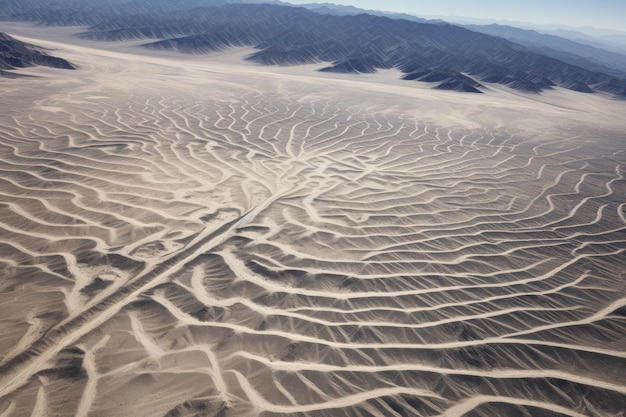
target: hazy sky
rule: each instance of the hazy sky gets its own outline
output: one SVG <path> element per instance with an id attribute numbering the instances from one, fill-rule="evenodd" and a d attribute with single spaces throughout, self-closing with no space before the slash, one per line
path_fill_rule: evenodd
<path id="1" fill-rule="evenodd" d="M 451 0 L 303 0 L 285 0 L 290 3 L 297 4 L 320 2 L 329 2 L 339 4 L 348 4 L 367 9 L 404 12 L 422 16 L 444 15 L 449 16 L 460 16 L 476 18 L 514 20 L 542 24 L 549 23 L 576 26 L 589 26 L 626 31 L 626 0 Z"/>

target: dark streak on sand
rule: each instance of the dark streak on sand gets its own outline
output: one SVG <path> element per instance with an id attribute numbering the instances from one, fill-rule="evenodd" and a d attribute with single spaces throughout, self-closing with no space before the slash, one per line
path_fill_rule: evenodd
<path id="1" fill-rule="evenodd" d="M 53 349 L 57 351 L 65 346 L 76 342 L 79 337 L 83 335 L 82 331 L 88 325 L 98 322 L 98 317 L 107 313 L 115 313 L 134 300 L 131 295 L 144 287 L 149 286 L 152 281 L 167 274 L 175 267 L 193 260 L 188 258 L 209 242 L 232 231 L 237 225 L 250 212 L 247 212 L 231 221 L 224 224 L 211 233 L 185 248 L 175 253 L 156 265 L 151 269 L 143 271 L 118 290 L 67 323 L 53 327 L 47 331 L 36 341 L 32 344 L 31 348 L 8 361 L 0 367 L 0 399 L 7 388 L 15 384 L 24 384 L 27 380 L 21 380 L 21 370 L 32 365 L 44 355 L 46 351 Z M 68 369 L 67 372 L 80 372 L 77 370 L 71 371 L 64 365 L 62 369 Z M 40 372 L 45 369 L 41 364 Z M 75 332 L 78 337 L 71 337 Z M 76 368 L 75 360 L 72 366 Z M 212 248 L 203 248 L 208 251 Z M 149 287 L 142 290 L 146 291 Z"/>

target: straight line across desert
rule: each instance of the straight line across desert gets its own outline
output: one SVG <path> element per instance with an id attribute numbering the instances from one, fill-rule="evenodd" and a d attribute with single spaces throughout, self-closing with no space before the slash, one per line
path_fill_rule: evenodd
<path id="1" fill-rule="evenodd" d="M 75 37 L 83 28 L 1 22 L 0 31 L 74 63 L 76 69 L 34 67 L 17 71 L 25 77 L 0 78 L 0 416 L 170 416 L 472 416 L 519 416 L 624 417 L 626 407 L 626 103 L 603 93 L 589 94 L 558 87 L 536 94 L 489 83 L 483 95 L 439 90 L 400 79 L 397 68 L 359 75 L 316 71 L 329 63 L 268 67 L 244 59 L 256 51 L 246 45 L 200 56 L 141 48 L 136 41 L 109 42 Z"/>

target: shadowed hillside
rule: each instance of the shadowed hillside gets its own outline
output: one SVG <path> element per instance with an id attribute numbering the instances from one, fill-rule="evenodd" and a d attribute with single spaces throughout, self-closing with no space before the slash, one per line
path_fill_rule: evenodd
<path id="1" fill-rule="evenodd" d="M 61 58 L 51 56 L 41 50 L 41 48 L 19 41 L 5 34 L 0 32 L 0 71 L 18 68 L 32 67 L 38 65 L 66 69 L 76 69 L 71 63 Z M 7 74 L 5 71 L 1 74 Z"/>
<path id="2" fill-rule="evenodd" d="M 557 86 L 585 93 L 606 92 L 622 98 L 626 98 L 626 82 L 609 71 L 601 72 L 601 66 L 583 67 L 539 53 L 519 44 L 445 23 L 425 23 L 365 14 L 340 16 L 316 13 L 303 8 L 263 4 L 226 4 L 216 1 L 198 1 L 174 7 L 163 2 L 148 3 L 139 0 L 128 3 L 113 0 L 95 5 L 87 2 L 69 1 L 49 5 L 35 0 L 19 3 L 14 0 L 5 0 L 5 10 L 0 17 L 6 20 L 24 20 L 66 25 L 86 24 L 91 26 L 81 36 L 85 38 L 112 41 L 136 39 L 155 39 L 145 44 L 147 48 L 173 50 L 188 53 L 207 53 L 237 46 L 254 46 L 259 50 L 247 59 L 266 65 L 293 65 L 317 62 L 328 62 L 325 71 L 349 73 L 368 73 L 380 69 L 397 68 L 407 75 L 405 79 L 422 80 L 422 72 L 443 72 L 449 75 L 444 81 L 435 83 L 435 88 L 477 92 L 485 89 L 484 83 L 494 83 L 529 92 L 538 92 Z"/>

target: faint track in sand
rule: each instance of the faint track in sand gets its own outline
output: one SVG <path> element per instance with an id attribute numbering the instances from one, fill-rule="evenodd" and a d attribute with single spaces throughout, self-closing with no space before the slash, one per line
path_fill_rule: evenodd
<path id="1" fill-rule="evenodd" d="M 199 234 L 187 247 L 165 257 L 165 259 L 147 268 L 114 293 L 81 311 L 46 332 L 44 336 L 32 344 L 29 349 L 14 357 L 0 367 L 0 398 L 22 386 L 35 374 L 51 365 L 49 361 L 59 352 L 75 343 L 83 336 L 106 322 L 126 306 L 140 298 L 145 293 L 169 280 L 171 275 L 182 269 L 186 264 L 199 256 L 212 250 L 232 236 L 233 232 L 245 222 L 250 220 L 290 190 L 285 190 L 235 219 L 225 223 L 216 230 L 206 230 Z"/>

